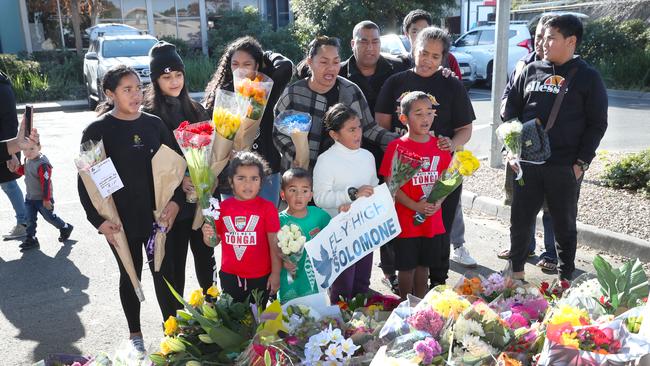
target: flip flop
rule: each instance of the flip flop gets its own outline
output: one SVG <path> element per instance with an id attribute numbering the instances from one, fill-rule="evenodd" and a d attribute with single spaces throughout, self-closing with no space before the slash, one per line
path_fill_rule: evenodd
<path id="1" fill-rule="evenodd" d="M 502 251 L 497 254 L 497 257 L 501 259 L 509 259 L 510 257 L 510 250 L 508 249 Z"/>
<path id="2" fill-rule="evenodd" d="M 542 271 L 551 272 L 557 272 L 557 264 L 550 261 L 548 261 L 544 258 L 539 261 L 536 265 L 542 269 Z"/>

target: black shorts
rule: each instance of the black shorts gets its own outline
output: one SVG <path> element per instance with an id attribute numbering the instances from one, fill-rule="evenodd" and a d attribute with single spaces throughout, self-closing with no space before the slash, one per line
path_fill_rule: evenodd
<path id="1" fill-rule="evenodd" d="M 440 254 L 440 247 L 442 244 L 441 235 L 437 235 L 432 238 L 421 237 L 403 238 L 395 238 L 393 241 L 393 247 L 395 258 L 395 269 L 404 271 L 408 270 L 412 270 L 419 266 L 424 267 L 429 267 L 437 262 L 435 257 Z"/>
<path id="2" fill-rule="evenodd" d="M 262 296 L 261 301 L 265 306 L 270 294 L 266 288 L 269 275 L 257 278 L 242 278 L 238 276 L 221 271 L 219 271 L 220 284 L 223 291 L 231 296 L 235 302 L 244 302 L 255 303 L 252 294 L 254 290 L 258 290 Z"/>

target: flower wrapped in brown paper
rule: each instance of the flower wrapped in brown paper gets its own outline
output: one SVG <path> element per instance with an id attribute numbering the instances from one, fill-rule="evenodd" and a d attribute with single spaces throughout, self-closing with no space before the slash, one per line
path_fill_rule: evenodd
<path id="1" fill-rule="evenodd" d="M 156 209 L 153 211 L 154 219 L 157 223 L 160 218 L 163 210 L 173 196 L 176 189 L 182 182 L 187 166 L 184 158 L 166 145 L 161 145 L 159 149 L 152 159 L 152 170 Z M 156 272 L 160 271 L 161 265 L 165 255 L 165 250 L 166 234 L 170 228 L 161 228 L 157 231 L 155 228 L 149 241 L 152 245 L 154 268 Z M 148 251 L 150 250 L 148 242 Z"/>
<path id="2" fill-rule="evenodd" d="M 251 72 L 248 70 L 240 68 L 233 72 L 233 79 L 235 92 L 249 103 L 241 125 L 236 134 L 234 141 L 234 150 L 238 151 L 249 150 L 258 136 L 260 124 L 273 86 L 273 80 L 266 75 L 260 72 Z"/>
<path id="3" fill-rule="evenodd" d="M 80 156 L 74 160 L 80 176 L 90 199 L 94 207 L 102 218 L 122 227 L 122 223 L 112 196 L 103 197 L 92 178 L 90 174 L 90 169 L 95 165 L 105 160 L 106 156 L 102 140 L 98 142 L 92 141 L 88 141 L 82 144 Z M 115 243 L 114 246 L 120 260 L 130 279 L 137 297 L 141 302 L 145 299 L 141 284 L 134 265 L 124 230 L 120 229 L 118 233 L 114 234 Z"/>

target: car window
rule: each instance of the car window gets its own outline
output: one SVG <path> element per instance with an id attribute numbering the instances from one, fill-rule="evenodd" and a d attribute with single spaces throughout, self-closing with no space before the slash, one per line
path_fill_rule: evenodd
<path id="1" fill-rule="evenodd" d="M 381 37 L 381 52 L 382 52 L 394 55 L 399 55 L 404 52 L 402 42 L 397 36 L 395 37 L 390 36 L 388 37 Z"/>
<path id="2" fill-rule="evenodd" d="M 128 39 L 126 40 L 109 40 L 103 42 L 103 46 L 102 55 L 104 58 L 119 57 L 147 56 L 152 47 L 157 41 L 153 39 Z"/>
<path id="3" fill-rule="evenodd" d="M 478 45 L 487 45 L 494 44 L 494 34 L 495 34 L 494 30 L 482 30 L 480 34 L 478 42 Z"/>
<path id="4" fill-rule="evenodd" d="M 475 31 L 468 33 L 463 36 L 456 41 L 455 46 L 458 47 L 474 46 L 476 44 L 478 36 L 478 31 Z"/>
<path id="5" fill-rule="evenodd" d="M 517 35 L 517 31 L 515 30 L 509 30 L 509 38 L 512 38 Z"/>

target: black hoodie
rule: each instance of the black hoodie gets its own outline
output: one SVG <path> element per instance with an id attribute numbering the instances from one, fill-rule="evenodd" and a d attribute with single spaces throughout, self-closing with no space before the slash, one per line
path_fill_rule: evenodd
<path id="1" fill-rule="evenodd" d="M 0 72 L 0 140 L 4 140 L 16 137 L 18 129 L 18 123 L 16 109 L 16 102 L 15 97 L 10 80 L 6 75 Z M 5 162 L 6 161 L 0 161 L 0 183 L 3 183 L 15 180 L 20 177 L 20 176 L 10 172 Z M 20 154 L 17 154 L 17 155 L 20 160 Z"/>
<path id="2" fill-rule="evenodd" d="M 546 60 L 536 61 L 528 65 L 517 77 L 508 96 L 504 112 L 504 121 L 516 118 L 523 122 L 539 117 L 546 125 L 554 101 L 565 78 L 571 69 L 578 68 L 569 85 L 554 125 L 548 132 L 551 148 L 551 157 L 547 160 L 547 164 L 556 165 L 572 165 L 579 159 L 589 164 L 595 156 L 595 152 L 607 128 L 607 115 L 608 101 L 605 86 L 598 72 L 577 56 L 564 64 L 557 66 Z"/>

